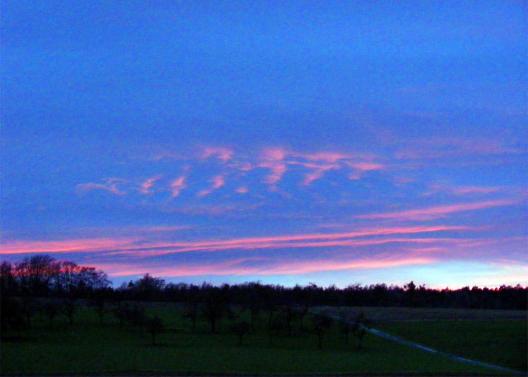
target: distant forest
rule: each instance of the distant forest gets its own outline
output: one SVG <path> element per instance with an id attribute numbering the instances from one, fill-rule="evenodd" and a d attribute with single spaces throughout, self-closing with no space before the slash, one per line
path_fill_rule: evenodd
<path id="1" fill-rule="evenodd" d="M 460 289 L 433 289 L 410 282 L 403 286 L 380 284 L 364 286 L 356 284 L 345 288 L 329 287 L 320 287 L 314 284 L 303 286 L 287 287 L 250 282 L 242 284 L 214 286 L 205 282 L 201 285 L 178 283 L 168 283 L 164 280 L 147 274 L 140 278 L 123 284 L 119 287 L 113 287 L 105 273 L 92 267 L 81 266 L 69 261 L 59 261 L 48 255 L 34 255 L 14 264 L 6 261 L 0 264 L 0 283 L 2 311 L 7 310 L 6 305 L 22 298 L 52 297 L 73 300 L 83 299 L 97 302 L 148 301 L 165 301 L 187 303 L 201 303 L 214 296 L 229 304 L 252 306 L 292 305 L 306 307 L 326 305 L 331 306 L 390 306 L 489 309 L 508 309 L 527 310 L 528 287 L 516 286 L 503 286 L 496 288 L 465 287 Z"/>

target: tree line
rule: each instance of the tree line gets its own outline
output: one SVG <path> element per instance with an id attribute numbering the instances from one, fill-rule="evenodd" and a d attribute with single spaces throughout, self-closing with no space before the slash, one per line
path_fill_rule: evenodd
<path id="1" fill-rule="evenodd" d="M 5 261 L 0 264 L 0 292 L 3 297 L 53 297 L 74 299 L 101 297 L 110 300 L 192 302 L 207 297 L 211 291 L 221 291 L 226 300 L 234 304 L 245 304 L 249 302 L 270 303 L 277 305 L 291 303 L 308 306 L 395 306 L 526 310 L 527 308 L 528 287 L 503 285 L 498 288 L 465 287 L 458 289 L 433 289 L 411 282 L 403 286 L 379 284 L 365 286 L 357 284 L 342 288 L 334 286 L 323 287 L 312 284 L 301 286 L 288 287 L 251 282 L 242 284 L 214 286 L 207 283 L 200 284 L 168 283 L 163 279 L 147 274 L 137 280 L 133 280 L 113 288 L 107 275 L 102 271 L 92 267 L 80 266 L 70 261 L 59 261 L 48 255 L 35 255 L 24 259 L 16 264 Z"/>

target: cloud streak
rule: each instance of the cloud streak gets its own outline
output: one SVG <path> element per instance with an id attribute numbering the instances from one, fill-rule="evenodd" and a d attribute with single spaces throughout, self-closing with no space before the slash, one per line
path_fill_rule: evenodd
<path id="1" fill-rule="evenodd" d="M 427 220 L 435 219 L 447 216 L 454 213 L 473 211 L 497 207 L 511 206 L 517 204 L 518 202 L 512 200 L 503 199 L 499 200 L 491 200 L 478 202 L 453 204 L 416 209 L 391 212 L 375 213 L 355 216 L 356 218 L 363 219 L 395 219 L 404 221 Z"/>
<path id="2" fill-rule="evenodd" d="M 204 251 L 214 252 L 230 250 L 258 250 L 288 248 L 308 248 L 345 247 L 364 246 L 389 243 L 429 243 L 434 242 L 424 238 L 413 239 L 400 237 L 389 239 L 380 238 L 370 239 L 359 239 L 367 237 L 384 237 L 398 235 L 412 236 L 418 234 L 431 234 L 441 232 L 454 232 L 474 230 L 473 228 L 458 226 L 435 225 L 433 226 L 422 226 L 369 228 L 346 232 L 330 233 L 315 233 L 239 238 L 220 240 L 203 240 L 172 242 L 165 242 L 141 241 L 136 238 L 116 239 L 82 239 L 67 241 L 36 241 L 5 243 L 1 250 L 1 254 L 38 253 L 86 252 L 102 250 L 107 254 L 126 254 L 141 257 L 147 257 L 189 252 Z"/>
<path id="3" fill-rule="evenodd" d="M 108 178 L 103 180 L 103 183 L 93 183 L 91 182 L 79 184 L 76 187 L 78 193 L 85 193 L 91 191 L 105 191 L 112 194 L 121 196 L 127 194 L 119 188 L 119 185 L 126 182 L 125 180 L 118 178 Z"/>

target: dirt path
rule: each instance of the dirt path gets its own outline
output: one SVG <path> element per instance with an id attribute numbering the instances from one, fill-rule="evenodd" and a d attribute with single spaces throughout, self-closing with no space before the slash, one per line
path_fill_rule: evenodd
<path id="1" fill-rule="evenodd" d="M 496 372 L 505 373 L 513 375 L 526 375 L 524 372 L 501 366 L 476 360 L 474 360 L 446 352 L 437 350 L 419 343 L 414 342 L 388 333 L 374 328 L 369 328 L 365 327 L 365 330 L 369 333 L 387 340 L 391 341 L 426 352 L 436 354 L 445 357 L 454 361 L 460 362 L 468 365 L 477 366 L 493 370 Z M 339 315 L 333 311 L 319 309 L 321 310 L 314 310 L 318 313 L 326 315 L 339 322 L 341 319 Z"/>

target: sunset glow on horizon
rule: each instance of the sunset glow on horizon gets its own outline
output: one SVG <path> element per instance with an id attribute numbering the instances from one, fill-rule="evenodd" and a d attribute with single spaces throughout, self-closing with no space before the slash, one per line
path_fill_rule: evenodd
<path id="1" fill-rule="evenodd" d="M 286 2 L 279 5 L 263 2 L 80 2 L 74 6 L 52 1 L 36 3 L 22 1 L 3 4 L 3 34 L 1 134 L 0 259 L 16 262 L 36 253 L 103 269 L 116 285 L 147 273 L 175 282 L 240 283 L 250 281 L 287 285 L 403 284 L 411 280 L 435 288 L 471 286 L 528 285 L 528 106 L 528 76 L 527 7 L 521 2 L 482 1 L 477 3 L 403 2 L 397 5 L 389 2 Z"/>

